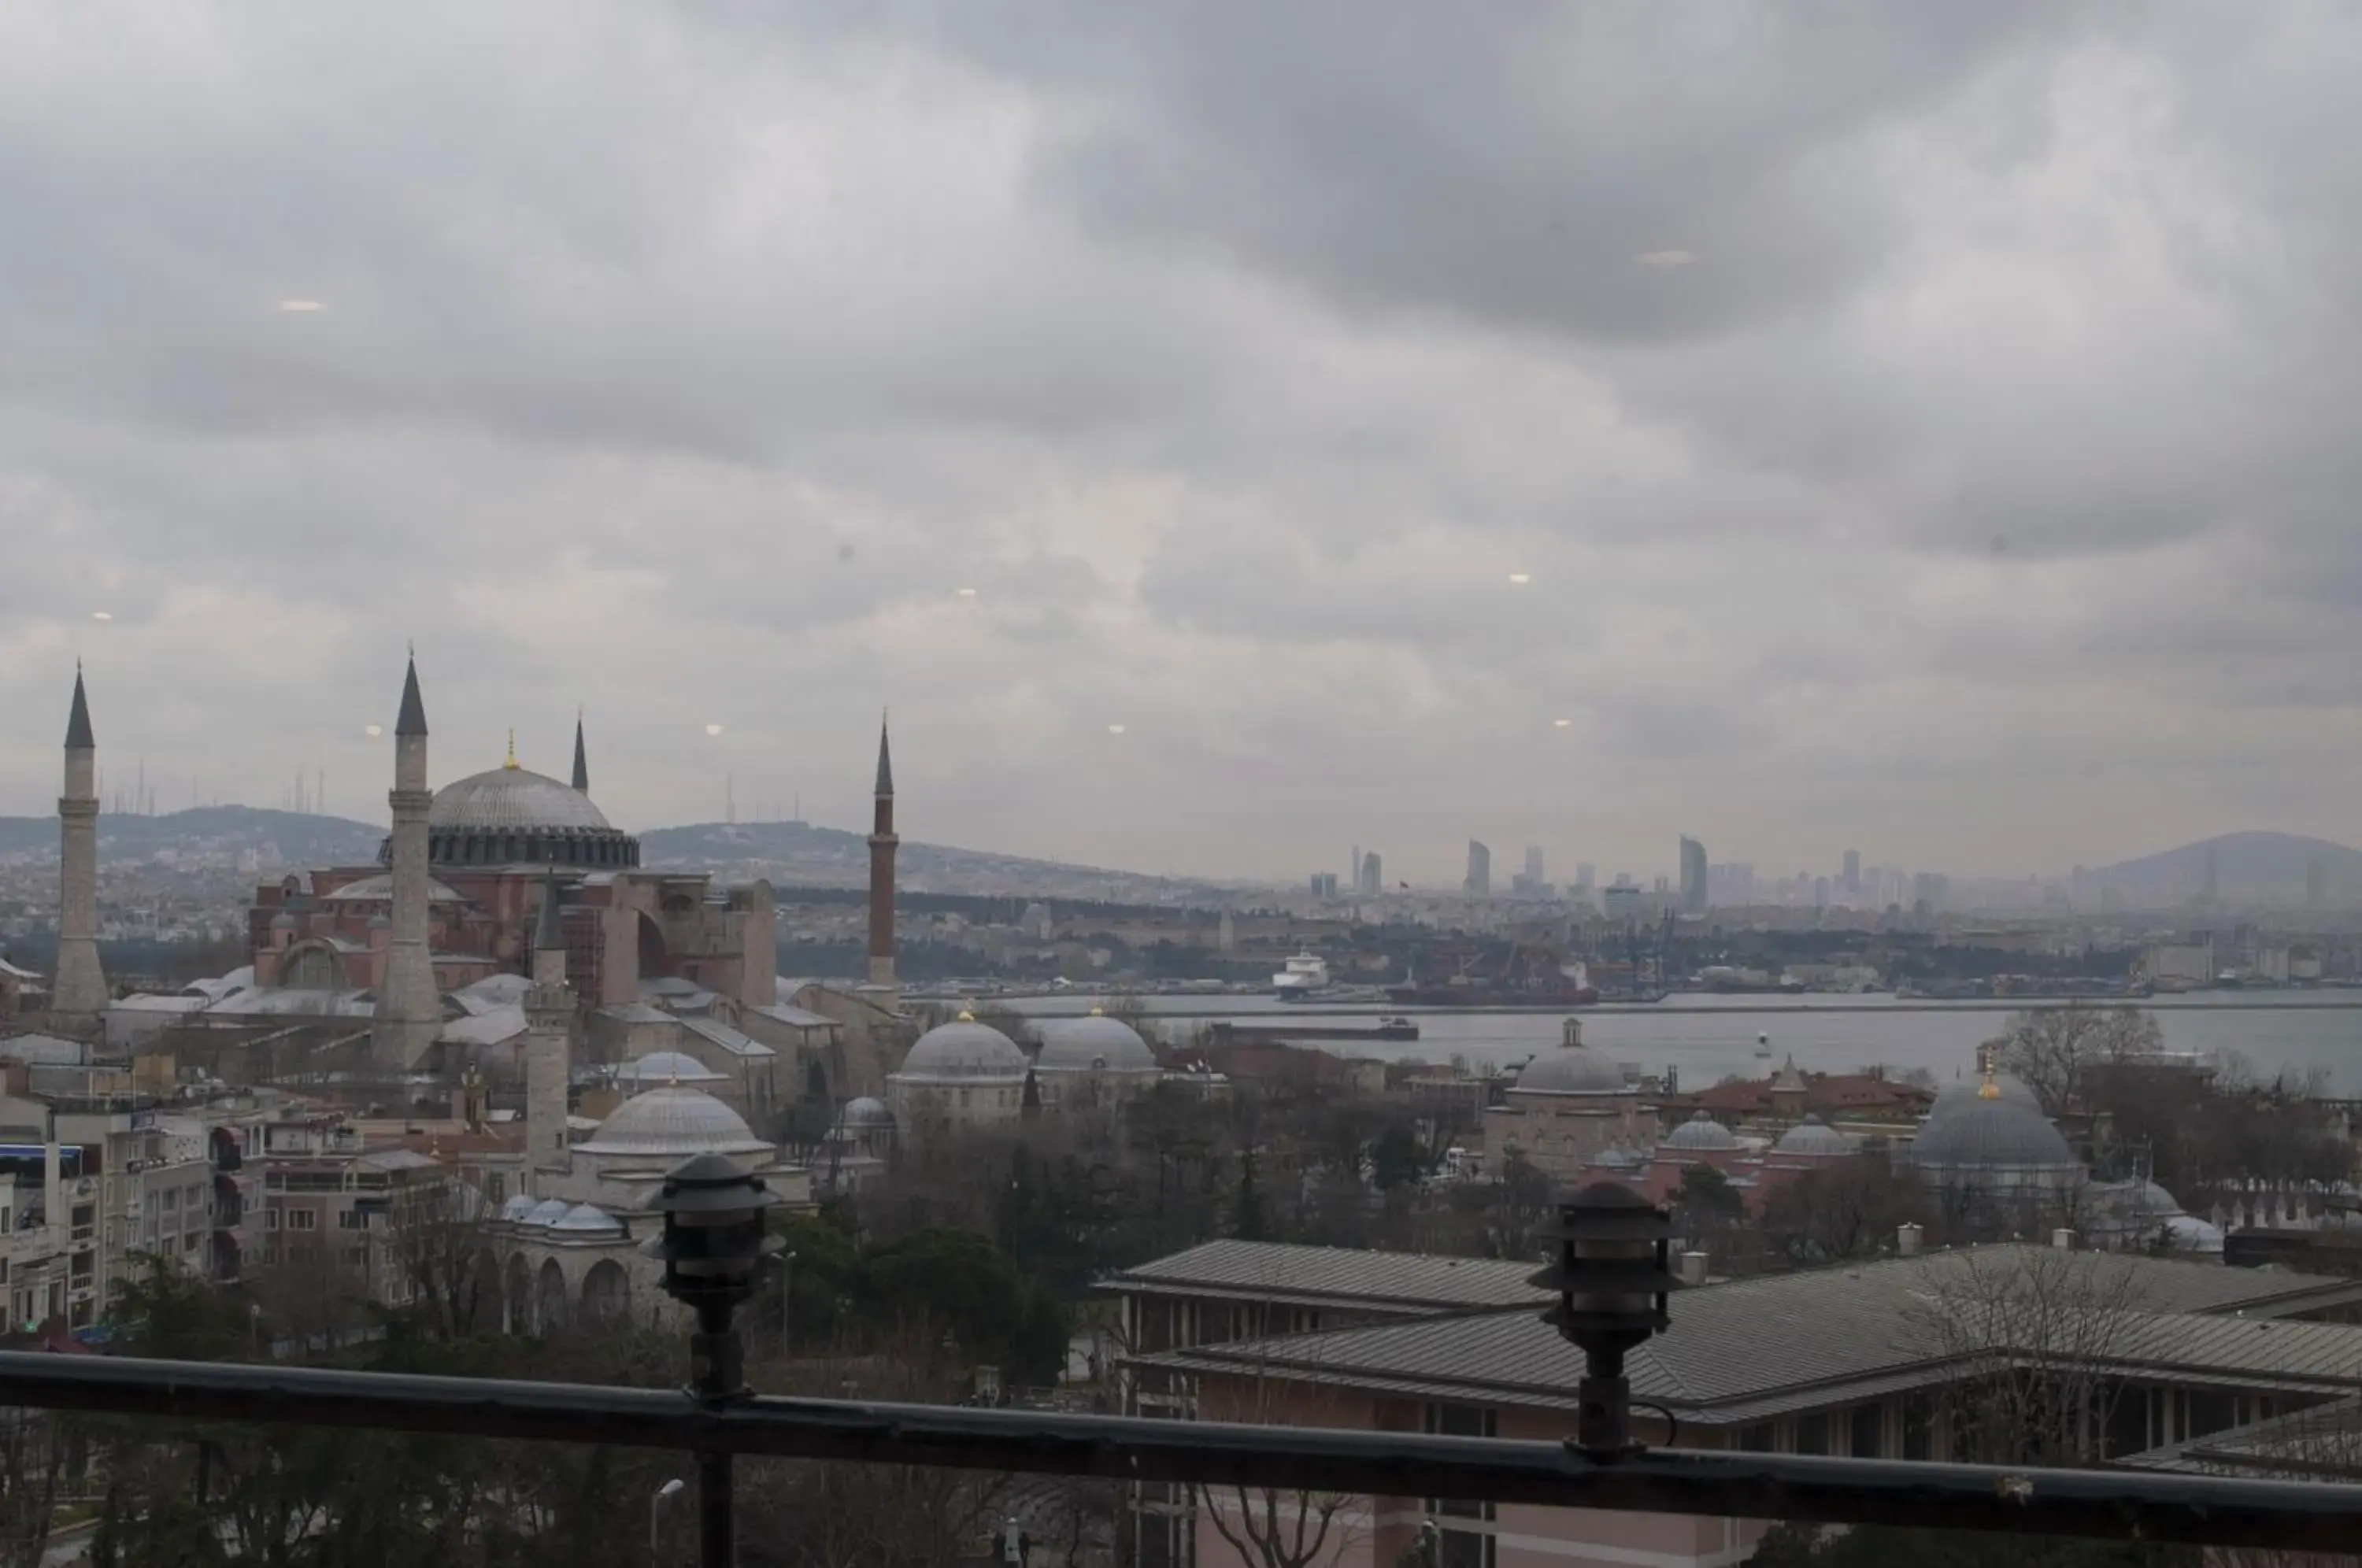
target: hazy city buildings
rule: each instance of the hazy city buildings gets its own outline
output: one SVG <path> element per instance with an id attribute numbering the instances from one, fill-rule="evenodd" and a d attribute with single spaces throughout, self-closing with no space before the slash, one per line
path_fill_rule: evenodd
<path id="1" fill-rule="evenodd" d="M 1858 898 L 1861 891 L 1861 867 L 1860 851 L 1849 848 L 1844 851 L 1842 858 L 1842 887 L 1849 900 Z"/>
<path id="2" fill-rule="evenodd" d="M 1466 870 L 1463 884 L 1463 893 L 1472 898 L 1488 898 L 1491 892 L 1491 857 L 1489 846 L 1473 838 L 1467 845 Z"/>
<path id="3" fill-rule="evenodd" d="M 1358 891 L 1365 896 L 1375 896 L 1384 890 L 1383 871 L 1381 856 L 1377 851 L 1370 850 L 1362 854 L 1358 869 Z"/>
<path id="4" fill-rule="evenodd" d="M 1678 909 L 1684 915 L 1703 915 L 1708 908 L 1708 862 L 1705 845 L 1697 839 L 1683 835 L 1679 841 L 1680 878 Z"/>

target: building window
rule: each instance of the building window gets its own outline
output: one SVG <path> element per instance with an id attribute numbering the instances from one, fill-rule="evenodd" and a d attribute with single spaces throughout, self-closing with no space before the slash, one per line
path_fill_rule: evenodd
<path id="1" fill-rule="evenodd" d="M 179 1194 L 177 1189 L 165 1189 L 160 1194 L 160 1208 L 163 1211 L 170 1212 L 178 1209 Z"/>
<path id="2" fill-rule="evenodd" d="M 266 1231 L 274 1231 L 280 1229 L 281 1221 L 281 1211 L 276 1209 L 266 1209 L 264 1215 L 264 1228 Z"/>
<path id="3" fill-rule="evenodd" d="M 1496 1516 L 1494 1504 L 1432 1497 L 1427 1501 L 1427 1509 L 1440 1529 L 1440 1568 L 1494 1568 L 1497 1546 L 1489 1528 Z M 1496 1413 L 1492 1408 L 1439 1403 L 1426 1407 L 1424 1426 L 1429 1434 L 1490 1438 L 1497 1435 Z"/>
<path id="4" fill-rule="evenodd" d="M 1797 1418 L 1794 1429 L 1794 1452 L 1806 1455 L 1823 1455 L 1828 1452 L 1829 1425 L 1827 1412 L 1814 1412 Z"/>
<path id="5" fill-rule="evenodd" d="M 1883 1408 L 1876 1405 L 1856 1407 L 1850 1415 L 1850 1454 L 1859 1458 L 1882 1458 L 1883 1444 Z"/>
<path id="6" fill-rule="evenodd" d="M 302 1231 L 316 1230 L 317 1226 L 317 1212 L 307 1208 L 286 1210 L 285 1221 L 287 1230 Z"/>
<path id="7" fill-rule="evenodd" d="M 1736 1445 L 1741 1452 L 1772 1452 L 1774 1448 L 1774 1427 L 1768 1423 L 1760 1423 L 1741 1429 L 1737 1437 Z"/>
<path id="8" fill-rule="evenodd" d="M 367 1212 L 355 1209 L 347 1209 L 339 1212 L 337 1216 L 339 1229 L 347 1230 L 365 1230 L 369 1228 L 370 1216 Z"/>

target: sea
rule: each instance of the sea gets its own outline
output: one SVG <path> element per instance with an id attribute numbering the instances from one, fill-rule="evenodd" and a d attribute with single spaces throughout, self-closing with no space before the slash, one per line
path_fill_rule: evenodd
<path id="1" fill-rule="evenodd" d="M 1580 1010 L 1584 1043 L 1652 1076 L 1672 1069 L 1684 1088 L 1702 1088 L 1733 1076 L 1759 1077 L 1793 1058 L 1800 1069 L 1849 1073 L 1875 1066 L 1893 1074 L 1923 1068 L 1941 1082 L 1973 1075 L 1977 1044 L 2003 1032 L 2011 1010 L 1990 1003 L 1914 1002 L 1901 1009 L 1891 996 L 1683 996 L 1659 1005 L 1604 1006 Z M 2244 992 L 2151 999 L 2139 1004 L 2157 1018 L 2166 1051 L 2213 1057 L 2235 1055 L 2257 1077 L 2298 1080 L 2321 1070 L 2334 1097 L 2362 1099 L 2362 992 Z M 1287 1020 L 1365 1022 L 1393 1012 L 1412 1017 L 1422 1032 L 1418 1041 L 1313 1041 L 1340 1055 L 1509 1066 L 1560 1044 L 1563 1013 L 1291 1005 L 1268 997 L 1151 996 L 1142 998 L 1153 1028 L 1169 1043 L 1185 1043 L 1195 1027 L 1217 1019 L 1266 1026 Z M 1043 1018 L 1086 1013 L 1105 997 L 1068 994 L 995 999 L 992 1004 Z M 1770 1055 L 1758 1055 L 1758 1035 L 1764 1036 Z"/>

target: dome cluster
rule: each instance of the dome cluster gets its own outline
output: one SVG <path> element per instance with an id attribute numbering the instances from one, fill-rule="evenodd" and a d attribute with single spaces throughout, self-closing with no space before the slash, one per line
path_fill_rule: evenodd
<path id="1" fill-rule="evenodd" d="M 1041 1072 L 1162 1072 L 1156 1057 L 1141 1035 L 1124 1021 L 1095 1011 L 1085 1018 L 1053 1021 L 1043 1025 L 1043 1045 L 1033 1065 Z"/>
<path id="2" fill-rule="evenodd" d="M 503 1223 L 580 1240 L 609 1240 L 624 1235 L 624 1225 L 608 1212 L 588 1203 L 570 1205 L 561 1198 L 553 1198 L 537 1202 L 528 1195 L 519 1194 L 509 1198 L 499 1217 Z"/>
<path id="3" fill-rule="evenodd" d="M 1661 1142 L 1661 1147 L 1699 1153 L 1737 1153 L 1745 1147 L 1735 1133 L 1701 1109 L 1687 1121 L 1676 1127 Z"/>
<path id="4" fill-rule="evenodd" d="M 1001 1083 L 1023 1080 L 1029 1066 L 1023 1051 L 999 1031 L 965 1016 L 928 1031 L 911 1046 L 897 1076 L 906 1079 L 943 1082 Z"/>

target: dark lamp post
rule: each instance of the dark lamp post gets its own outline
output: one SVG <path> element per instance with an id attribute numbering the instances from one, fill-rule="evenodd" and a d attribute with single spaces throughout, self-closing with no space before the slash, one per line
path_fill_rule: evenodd
<path id="1" fill-rule="evenodd" d="M 1558 1225 L 1544 1234 L 1555 1243 L 1553 1259 L 1531 1282 L 1556 1291 L 1560 1299 L 1541 1316 L 1586 1354 L 1586 1374 L 1580 1385 L 1575 1445 L 1592 1459 L 1612 1458 L 1635 1449 L 1629 1431 L 1629 1387 L 1623 1370 L 1626 1353 L 1668 1326 L 1667 1295 L 1680 1284 L 1669 1270 L 1670 1216 L 1619 1183 L 1600 1181 L 1585 1187 L 1560 1205 Z"/>
<path id="2" fill-rule="evenodd" d="M 784 1244 L 765 1231 L 765 1210 L 778 1201 L 763 1182 L 718 1154 L 695 1155 L 668 1174 L 656 1206 L 665 1218 L 662 1233 L 644 1245 L 643 1253 L 664 1260 L 664 1291 L 696 1312 L 697 1325 L 691 1339 L 692 1390 L 702 1403 L 712 1406 L 744 1396 L 743 1349 L 733 1321 L 734 1309 L 753 1293 L 765 1257 Z M 726 1450 L 700 1452 L 701 1560 L 705 1568 L 725 1568 L 734 1559 L 731 1459 Z"/>

